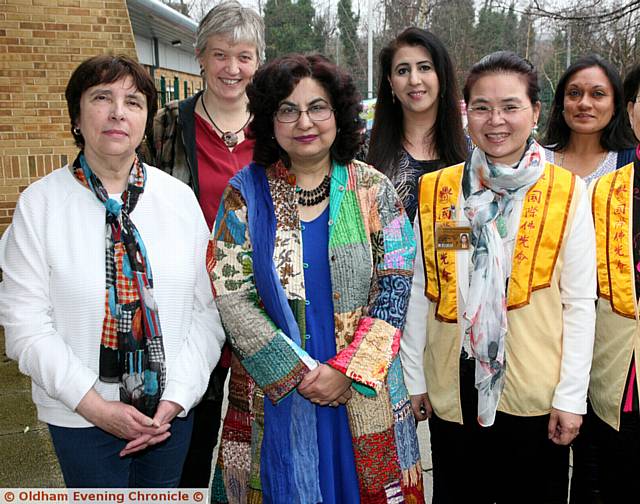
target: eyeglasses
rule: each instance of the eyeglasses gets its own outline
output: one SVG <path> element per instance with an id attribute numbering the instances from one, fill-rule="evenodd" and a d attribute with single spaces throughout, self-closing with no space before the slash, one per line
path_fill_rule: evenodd
<path id="1" fill-rule="evenodd" d="M 283 105 L 276 111 L 275 116 L 278 121 L 282 123 L 293 123 L 299 120 L 303 112 L 306 113 L 311 121 L 323 121 L 329 119 L 334 111 L 335 110 L 325 103 L 313 105 L 306 110 L 301 110 L 295 107 L 287 105 Z"/>
<path id="2" fill-rule="evenodd" d="M 498 115 L 505 117 L 513 116 L 519 112 L 531 108 L 528 106 L 506 105 L 493 107 L 485 105 L 480 105 L 473 107 L 468 107 L 467 110 L 468 114 L 480 118 L 486 118 L 491 117 L 494 111 L 498 112 Z"/>

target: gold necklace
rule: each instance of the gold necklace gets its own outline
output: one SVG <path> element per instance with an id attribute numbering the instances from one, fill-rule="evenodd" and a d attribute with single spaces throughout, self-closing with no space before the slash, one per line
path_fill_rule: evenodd
<path id="1" fill-rule="evenodd" d="M 205 105 L 204 98 L 204 92 L 200 97 L 201 103 L 204 111 L 209 120 L 214 127 L 221 135 L 222 140 L 228 148 L 234 148 L 238 143 L 238 136 L 237 134 L 244 130 L 249 123 L 252 117 L 250 113 L 247 120 L 241 128 L 234 132 L 230 131 L 224 131 L 217 126 L 215 122 L 214 122 Z"/>

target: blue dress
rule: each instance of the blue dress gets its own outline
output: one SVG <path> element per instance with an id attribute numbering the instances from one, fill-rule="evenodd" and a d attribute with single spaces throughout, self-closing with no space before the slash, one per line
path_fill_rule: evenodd
<path id="1" fill-rule="evenodd" d="M 325 362 L 336 355 L 335 331 L 333 313 L 332 291 L 328 253 L 328 231 L 329 207 L 323 213 L 311 222 L 302 222 L 303 258 L 304 276 L 307 300 L 306 313 L 306 350 L 312 357 L 321 362 Z M 358 480 L 351 437 L 346 408 L 343 404 L 336 408 L 328 406 L 316 406 L 317 432 L 319 451 L 319 472 L 321 493 L 325 504 L 356 504 L 360 502 Z"/>

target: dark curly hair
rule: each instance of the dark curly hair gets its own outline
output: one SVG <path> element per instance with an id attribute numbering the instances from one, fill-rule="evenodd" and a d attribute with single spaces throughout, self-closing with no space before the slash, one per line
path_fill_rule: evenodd
<path id="1" fill-rule="evenodd" d="M 152 131 L 153 119 L 157 110 L 157 93 L 154 82 L 146 68 L 128 56 L 122 55 L 108 55 L 104 54 L 92 57 L 82 62 L 73 72 L 67 85 L 65 93 L 71 125 L 72 132 L 76 145 L 84 149 L 84 138 L 81 133 L 73 132 L 80 116 L 80 102 L 83 93 L 90 88 L 99 84 L 109 84 L 131 76 L 135 88 L 143 94 L 146 98 L 147 109 L 146 132 Z"/>
<path id="2" fill-rule="evenodd" d="M 401 47 L 424 47 L 432 57 L 440 88 L 437 115 L 433 130 L 425 133 L 433 135 L 438 156 L 448 166 L 465 160 L 467 150 L 460 111 L 459 94 L 454 71 L 454 66 L 445 46 L 433 33 L 416 27 L 411 27 L 406 29 L 382 49 L 379 55 L 379 81 L 373 128 L 371 134 L 367 162 L 391 178 L 397 168 L 398 157 L 402 147 L 404 136 L 403 110 L 401 104 L 394 101 L 390 82 L 393 57 Z"/>
<path id="3" fill-rule="evenodd" d="M 598 67 L 605 73 L 614 91 L 614 114 L 608 125 L 601 131 L 600 144 L 603 149 L 611 151 L 617 151 L 634 146 L 634 136 L 628 120 L 624 98 L 622 81 L 618 72 L 611 63 L 599 56 L 594 54 L 582 58 L 573 63 L 562 75 L 557 85 L 547 125 L 544 141 L 544 145 L 555 151 L 562 150 L 568 145 L 571 135 L 571 130 L 563 117 L 565 91 L 567 83 L 574 74 L 587 68 Z"/>
<path id="4" fill-rule="evenodd" d="M 358 116 L 362 108 L 360 96 L 350 75 L 342 70 L 325 57 L 319 54 L 306 55 L 298 54 L 289 54 L 271 61 L 259 69 L 246 90 L 249 100 L 249 110 L 253 117 L 250 135 L 255 139 L 254 154 L 254 161 L 265 166 L 282 159 L 286 166 L 291 166 L 289 157 L 276 141 L 274 135 L 274 115 L 282 101 L 289 96 L 300 81 L 309 76 L 319 83 L 329 95 L 334 112 L 338 133 L 330 151 L 331 157 L 335 162 L 343 164 L 353 160 L 361 142 L 364 121 Z"/>

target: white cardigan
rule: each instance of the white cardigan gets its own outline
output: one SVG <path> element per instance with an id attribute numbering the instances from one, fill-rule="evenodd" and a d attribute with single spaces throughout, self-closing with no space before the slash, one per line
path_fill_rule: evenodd
<path id="1" fill-rule="evenodd" d="M 0 322 L 5 328 L 7 356 L 18 361 L 20 370 L 32 378 L 32 394 L 40 420 L 54 425 L 68 427 L 88 427 L 92 425 L 74 410 L 92 386 L 105 400 L 119 400 L 118 384 L 102 383 L 98 378 L 100 344 L 105 305 L 105 210 L 94 194 L 76 180 L 67 166 L 30 185 L 20 196 L 10 228 L 4 233 L 0 247 L 0 266 L 4 275 L 0 287 Z M 145 190 L 132 214 L 132 219 L 140 233 L 147 249 L 154 280 L 154 296 L 158 305 L 167 366 L 166 388 L 162 398 L 178 403 L 183 408 L 182 417 L 199 401 L 206 389 L 211 371 L 219 359 L 224 333 L 213 299 L 205 262 L 209 232 L 197 200 L 189 187 L 154 167 L 147 167 L 147 181 Z"/>

